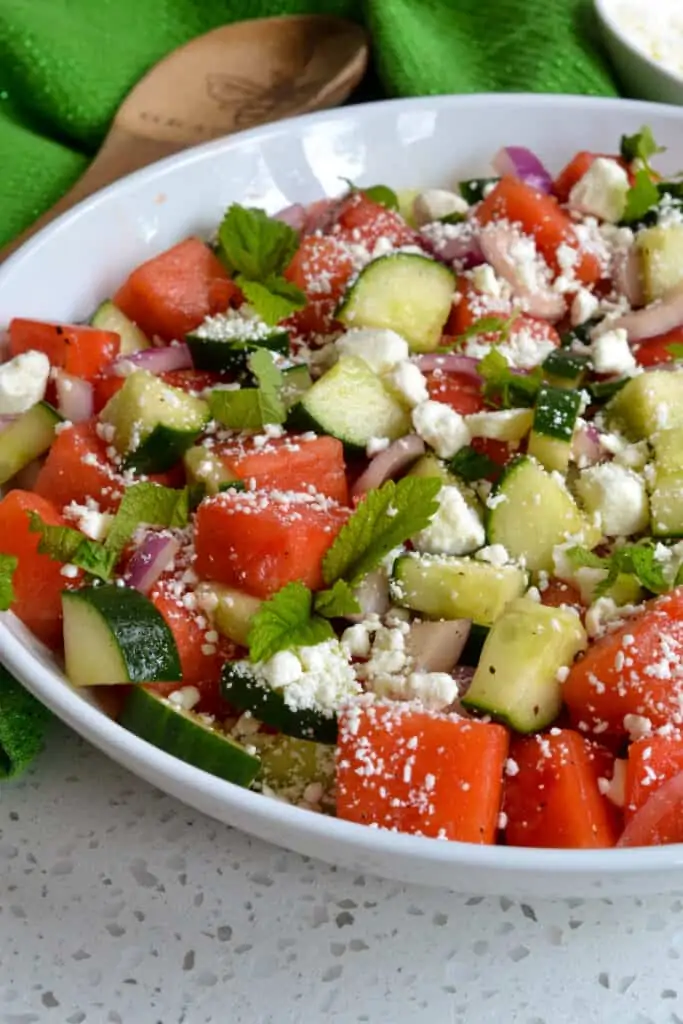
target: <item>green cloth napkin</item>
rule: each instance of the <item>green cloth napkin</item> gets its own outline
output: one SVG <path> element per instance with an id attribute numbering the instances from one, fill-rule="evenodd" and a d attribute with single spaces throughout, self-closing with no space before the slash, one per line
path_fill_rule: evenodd
<path id="1" fill-rule="evenodd" d="M 554 92 L 616 95 L 617 90 L 610 71 L 594 42 L 597 36 L 590 0 L 316 0 L 111 0 L 0 0 L 0 245 L 18 233 L 63 193 L 84 169 L 105 134 L 117 106 L 142 74 L 165 54 L 191 38 L 220 25 L 246 17 L 319 12 L 346 16 L 367 25 L 373 41 L 373 67 L 356 98 L 493 91 Z M 0 675 L 0 777 L 25 766 L 39 747 L 46 716 L 6 673 Z"/>

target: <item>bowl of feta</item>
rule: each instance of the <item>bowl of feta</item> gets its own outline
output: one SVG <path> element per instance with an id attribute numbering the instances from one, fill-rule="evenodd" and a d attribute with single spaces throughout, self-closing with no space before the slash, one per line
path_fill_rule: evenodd
<path id="1" fill-rule="evenodd" d="M 656 3 L 649 3 L 645 0 L 595 0 L 595 9 L 599 19 L 605 44 L 621 81 L 632 97 L 672 104 L 683 104 L 683 10 L 677 0 L 660 0 Z"/>
<path id="2" fill-rule="evenodd" d="M 683 160 L 683 111 L 672 106 L 578 97 L 486 95 L 398 100 L 316 114 L 242 133 L 163 160 L 98 193 L 42 231 L 0 268 L 0 326 L 9 332 L 0 372 L 0 545 L 2 662 L 54 713 L 119 763 L 198 810 L 273 843 L 353 870 L 469 892 L 558 897 L 642 894 L 680 886 L 683 657 L 683 463 L 683 194 L 675 174 Z"/>

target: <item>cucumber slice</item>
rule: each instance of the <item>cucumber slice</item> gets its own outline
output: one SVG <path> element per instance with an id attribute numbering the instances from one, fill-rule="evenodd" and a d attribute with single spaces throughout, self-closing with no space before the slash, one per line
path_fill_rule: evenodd
<path id="1" fill-rule="evenodd" d="M 576 542 L 591 548 L 601 539 L 600 529 L 591 524 L 582 514 L 560 478 L 546 473 L 536 460 L 528 456 L 521 456 L 509 464 L 488 500 L 487 528 L 489 543 L 502 544 L 514 559 L 522 560 L 530 571 L 553 571 L 553 548 L 571 537 L 577 537 Z"/>
<path id="2" fill-rule="evenodd" d="M 557 671 L 571 664 L 577 653 L 586 647 L 586 635 L 578 616 L 567 609 L 546 607 L 528 598 L 519 598 L 510 604 L 494 624 L 483 646 L 481 657 L 471 684 L 463 700 L 463 705 L 469 709 L 489 714 L 521 733 L 529 733 L 550 725 L 558 716 L 562 703 L 562 690 Z"/>
<path id="3" fill-rule="evenodd" d="M 211 774 L 244 787 L 248 788 L 257 776 L 261 766 L 261 761 L 233 739 L 218 731 L 193 712 L 178 708 L 165 698 L 141 686 L 132 688 L 126 698 L 119 720 L 120 724 L 146 741 L 187 763 Z"/>
<path id="4" fill-rule="evenodd" d="M 92 317 L 90 323 L 94 327 L 116 333 L 120 336 L 120 355 L 129 355 L 150 347 L 150 343 L 145 334 L 110 300 L 106 300 L 98 308 Z"/>
<path id="5" fill-rule="evenodd" d="M 650 525 L 653 535 L 659 537 L 678 537 L 683 536 L 683 471 L 656 471 L 654 483 L 650 496 Z"/>
<path id="6" fill-rule="evenodd" d="M 396 194 L 398 205 L 398 211 L 409 226 L 416 227 L 414 215 L 414 204 L 416 197 L 420 194 L 420 189 L 408 189 L 404 190 L 399 190 Z"/>
<path id="7" fill-rule="evenodd" d="M 291 408 L 299 402 L 305 393 L 309 390 L 313 383 L 311 375 L 307 366 L 301 364 L 282 369 L 282 382 L 281 397 L 287 409 Z"/>
<path id="8" fill-rule="evenodd" d="M 525 408 L 519 408 L 475 413 L 470 414 L 465 417 L 466 422 L 472 437 L 479 437 L 509 442 L 517 442 L 523 439 L 531 428 L 533 419 L 533 410 Z"/>
<path id="9" fill-rule="evenodd" d="M 459 478 L 450 471 L 446 463 L 438 458 L 435 454 L 430 453 L 420 457 L 410 469 L 406 475 L 410 476 L 427 477 L 434 477 L 440 479 L 444 485 L 460 486 L 461 482 Z"/>
<path id="10" fill-rule="evenodd" d="M 452 270 L 426 256 L 409 253 L 398 253 L 375 259 L 363 269 L 337 309 L 336 316 L 346 326 L 360 328 L 389 328 L 404 337 L 413 351 L 433 351 L 438 345 L 442 335 L 442 329 L 450 313 L 455 286 L 455 279 Z"/>
<path id="11" fill-rule="evenodd" d="M 258 680 L 245 663 L 229 662 L 223 668 L 221 690 L 223 697 L 238 710 L 250 712 L 255 718 L 287 735 L 328 744 L 335 744 L 337 737 L 337 715 L 328 717 L 314 710 L 293 710 L 288 707 L 281 693 Z"/>
<path id="12" fill-rule="evenodd" d="M 449 619 L 466 618 L 481 626 L 490 626 L 499 616 L 509 602 L 524 592 L 528 582 L 525 570 L 513 565 L 498 567 L 486 562 L 462 557 L 407 554 L 394 562 L 390 584 L 392 598 L 395 603 L 436 619 Z"/>
<path id="13" fill-rule="evenodd" d="M 611 428 L 615 427 L 633 440 L 647 439 L 660 430 L 683 427 L 683 371 L 660 371 L 645 372 L 629 379 L 610 402 L 605 411 Z"/>
<path id="14" fill-rule="evenodd" d="M 165 383 L 159 378 L 144 370 L 138 370 L 128 376 L 123 386 L 109 401 L 100 413 L 100 420 L 113 426 L 113 443 L 118 452 L 126 456 L 122 467 L 144 473 L 159 473 L 171 468 L 192 444 L 210 418 L 207 403 Z"/>
<path id="15" fill-rule="evenodd" d="M 203 485 L 207 494 L 211 495 L 219 493 L 227 485 L 238 479 L 229 471 L 216 453 L 200 445 L 189 447 L 184 453 L 183 458 L 184 467 L 190 483 Z"/>
<path id="16" fill-rule="evenodd" d="M 172 632 L 161 614 L 146 597 L 134 589 L 109 584 L 62 592 L 65 668 L 66 674 L 73 686 L 84 686 L 161 681 L 171 682 L 182 679 L 180 660 Z"/>
<path id="17" fill-rule="evenodd" d="M 654 455 L 657 471 L 670 472 L 683 471 L 683 427 L 666 430 L 661 430 L 652 437 L 650 442 L 654 450 Z"/>
<path id="18" fill-rule="evenodd" d="M 242 591 L 220 584 L 203 582 L 198 585 L 195 592 L 200 607 L 206 608 L 218 630 L 239 645 L 247 647 L 248 634 L 252 617 L 259 610 L 262 601 Z"/>
<path id="19" fill-rule="evenodd" d="M 250 734 L 249 741 L 257 750 L 262 763 L 260 776 L 264 784 L 280 796 L 297 803 L 303 798 L 305 789 L 312 783 L 321 783 L 324 792 L 331 791 L 334 783 L 335 773 L 335 750 L 332 746 L 289 736 L 260 733 Z"/>
<path id="20" fill-rule="evenodd" d="M 247 369 L 247 361 L 249 354 L 260 348 L 264 348 L 284 356 L 289 353 L 289 334 L 285 331 L 274 329 L 271 333 L 260 336 L 255 332 L 253 337 L 245 339 L 221 338 L 203 335 L 200 327 L 194 332 L 187 334 L 185 339 L 191 353 L 193 364 L 196 369 L 217 372 L 242 372 Z"/>
<path id="21" fill-rule="evenodd" d="M 557 388 L 575 388 L 580 386 L 585 377 L 590 365 L 590 361 L 588 356 L 573 353 L 562 348 L 558 348 L 549 353 L 542 365 L 545 377 L 551 385 Z"/>
<path id="22" fill-rule="evenodd" d="M 642 229 L 636 234 L 635 245 L 640 257 L 640 265 L 645 301 L 649 303 L 661 298 L 683 280 L 683 224 L 672 223 L 666 226 L 655 226 Z"/>
<path id="23" fill-rule="evenodd" d="M 364 451 L 370 439 L 379 437 L 394 440 L 411 431 L 411 415 L 391 396 L 381 381 L 363 359 L 353 356 L 342 358 L 310 388 L 291 412 L 292 425 L 304 430 L 310 429 L 339 438 L 350 452 Z"/>
<path id="24" fill-rule="evenodd" d="M 0 434 L 0 485 L 4 484 L 35 459 L 47 451 L 54 441 L 56 426 L 63 421 L 58 411 L 46 402 L 39 402 L 23 413 Z"/>
<path id="25" fill-rule="evenodd" d="M 485 197 L 485 193 L 489 186 L 495 186 L 500 179 L 493 177 L 488 178 L 476 178 L 458 182 L 458 188 L 460 193 L 467 202 L 471 205 L 479 202 Z"/>
<path id="26" fill-rule="evenodd" d="M 537 395 L 534 412 L 533 425 L 528 444 L 528 453 L 538 459 L 545 469 L 566 472 L 570 461 L 572 437 L 581 406 L 581 397 L 578 391 L 542 386 Z"/>

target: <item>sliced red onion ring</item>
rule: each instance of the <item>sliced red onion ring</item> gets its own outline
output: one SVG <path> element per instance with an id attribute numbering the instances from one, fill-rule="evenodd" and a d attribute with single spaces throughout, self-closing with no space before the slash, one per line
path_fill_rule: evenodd
<path id="1" fill-rule="evenodd" d="M 191 369 L 193 365 L 189 348 L 184 342 L 179 344 L 161 347 L 153 347 L 127 355 L 119 357 L 112 365 L 112 373 L 126 375 L 131 366 L 135 369 L 145 369 L 152 373 L 157 374 L 176 370 Z"/>
<path id="2" fill-rule="evenodd" d="M 571 450 L 572 458 L 581 468 L 585 468 L 605 459 L 606 454 L 600 443 L 600 434 L 594 424 L 586 423 L 576 430 L 572 439 Z"/>
<path id="3" fill-rule="evenodd" d="M 381 569 L 377 569 L 366 576 L 354 590 L 354 594 L 360 605 L 361 609 L 360 614 L 346 616 L 348 620 L 355 623 L 362 622 L 371 615 L 383 616 L 389 609 L 390 603 L 387 573 Z"/>
<path id="4" fill-rule="evenodd" d="M 447 237 L 442 241 L 437 242 L 425 232 L 421 232 L 419 236 L 419 243 L 422 248 L 439 261 L 449 265 L 457 264 L 460 269 L 467 270 L 482 264 L 485 260 L 480 246 L 478 228 L 475 221 L 469 221 L 461 225 L 456 226 L 460 229 L 451 237 Z"/>
<path id="5" fill-rule="evenodd" d="M 296 231 L 301 232 L 304 228 L 306 223 L 307 213 L 306 208 L 301 204 L 296 203 L 284 208 L 277 213 L 273 215 L 273 219 L 283 222 Z"/>
<path id="6" fill-rule="evenodd" d="M 418 669 L 427 672 L 451 672 L 460 658 L 471 629 L 471 621 L 462 619 L 456 620 L 412 623 L 407 639 L 407 647 Z"/>
<path id="7" fill-rule="evenodd" d="M 425 453 L 425 445 L 421 438 L 413 433 L 395 441 L 372 459 L 367 468 L 356 481 L 352 490 L 352 497 L 356 498 L 370 491 L 378 488 L 388 480 L 394 478 L 405 468 Z"/>
<path id="8" fill-rule="evenodd" d="M 635 245 L 631 245 L 628 249 L 623 252 L 619 251 L 613 262 L 613 274 L 616 290 L 625 297 L 631 307 L 643 306 L 644 298 L 640 267 L 640 258 Z"/>
<path id="9" fill-rule="evenodd" d="M 124 579 L 127 585 L 136 589 L 144 594 L 148 593 L 164 571 L 169 567 L 180 546 L 178 541 L 172 535 L 150 532 L 146 536 L 141 545 L 131 557 L 124 574 Z"/>
<path id="10" fill-rule="evenodd" d="M 538 157 L 527 148 L 518 146 L 503 147 L 492 160 L 493 169 L 501 176 L 511 176 L 519 179 L 537 190 L 547 194 L 552 191 L 552 180 L 551 176 Z"/>
<path id="11" fill-rule="evenodd" d="M 667 780 L 651 795 L 630 820 L 617 843 L 617 847 L 630 847 L 648 845 L 662 845 L 678 841 L 681 833 L 680 823 L 683 818 L 683 772 L 679 772 Z"/>
<path id="12" fill-rule="evenodd" d="M 521 275 L 518 264 L 512 252 L 512 248 L 518 238 L 510 228 L 501 223 L 490 223 L 481 234 L 480 239 L 481 247 L 485 257 L 499 276 L 503 277 L 510 285 L 514 293 L 524 304 L 525 311 L 533 316 L 555 322 L 562 317 L 566 310 L 566 303 L 564 297 L 551 289 L 549 285 L 539 282 L 534 288 L 530 288 Z"/>
<path id="13" fill-rule="evenodd" d="M 68 374 L 61 370 L 57 370 L 54 375 L 57 395 L 57 404 L 58 410 L 65 419 L 73 423 L 82 423 L 92 418 L 94 414 L 94 405 L 93 388 L 91 384 L 81 378 Z"/>
<path id="14" fill-rule="evenodd" d="M 0 433 L 6 429 L 14 423 L 19 416 L 16 414 L 8 414 L 6 415 L 0 415 Z"/>
<path id="15" fill-rule="evenodd" d="M 480 384 L 482 379 L 477 369 L 479 360 L 472 357 L 451 353 L 441 354 L 437 351 L 415 357 L 414 362 L 422 372 L 432 372 L 436 370 L 441 370 L 447 373 L 460 373 L 468 376 Z"/>
<path id="16" fill-rule="evenodd" d="M 626 330 L 629 342 L 632 343 L 666 333 L 683 324 L 683 285 L 678 285 L 659 301 L 639 310 L 628 313 L 611 322 L 608 326 L 610 330 L 622 328 Z"/>

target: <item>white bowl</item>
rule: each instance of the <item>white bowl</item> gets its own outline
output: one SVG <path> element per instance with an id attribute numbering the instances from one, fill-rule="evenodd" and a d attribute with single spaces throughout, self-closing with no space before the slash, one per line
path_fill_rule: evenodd
<path id="1" fill-rule="evenodd" d="M 613 0 L 595 0 L 595 9 L 600 23 L 605 44 L 621 82 L 632 96 L 669 104 L 683 105 L 683 78 L 668 70 L 650 56 L 634 42 L 631 36 L 625 32 L 613 13 Z M 652 7 L 656 8 L 657 0 L 649 0 Z"/>
<path id="2" fill-rule="evenodd" d="M 660 144 L 670 147 L 666 157 L 671 171 L 683 165 L 683 110 L 628 101 L 525 95 L 485 95 L 404 100 L 349 107 L 260 128 L 188 151 L 135 174 L 95 195 L 39 234 L 0 268 L 0 326 L 15 315 L 70 320 L 82 320 L 111 292 L 133 266 L 191 232 L 211 232 L 230 201 L 263 205 L 272 212 L 286 204 L 340 192 L 341 176 L 363 184 L 387 183 L 396 187 L 448 185 L 458 178 L 490 173 L 487 162 L 502 144 L 531 146 L 555 171 L 579 149 L 603 151 L 617 147 L 621 132 L 633 133 L 648 122 Z M 0 656 L 9 669 L 57 715 L 96 746 L 146 780 L 209 815 L 274 843 L 360 871 L 467 892 L 556 897 L 632 894 L 683 888 L 683 845 L 647 849 L 580 852 L 475 846 L 390 833 L 320 816 L 241 789 L 175 759 L 124 730 L 102 712 L 89 694 L 71 690 L 53 657 L 9 614 L 0 617 Z"/>

